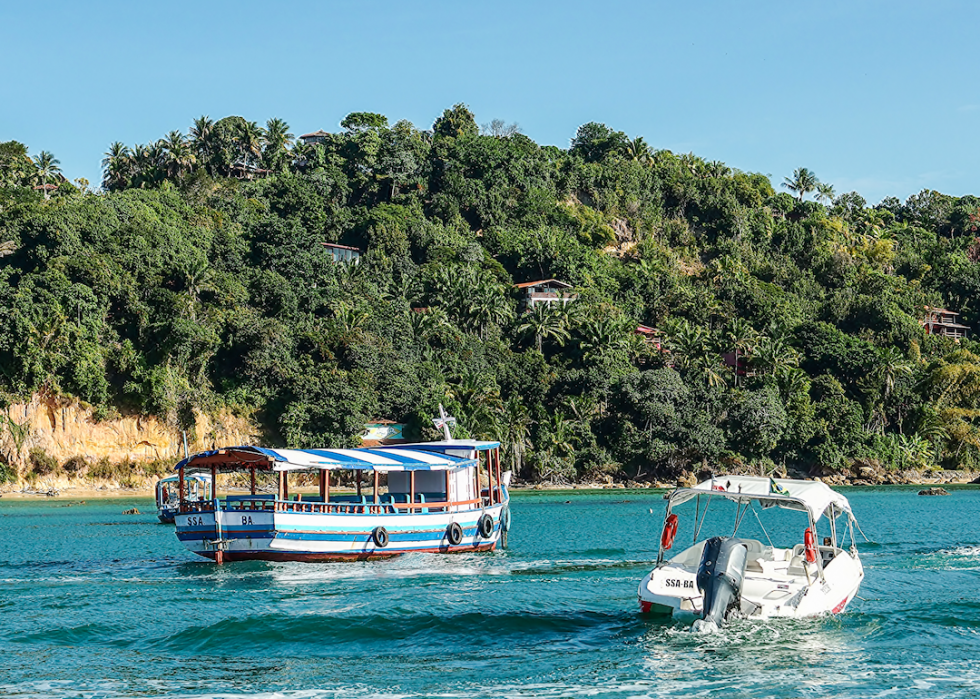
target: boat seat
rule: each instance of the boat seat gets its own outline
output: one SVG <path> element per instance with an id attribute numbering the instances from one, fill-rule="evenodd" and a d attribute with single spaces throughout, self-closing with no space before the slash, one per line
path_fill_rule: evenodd
<path id="1" fill-rule="evenodd" d="M 807 578 L 806 564 L 802 554 L 796 554 L 791 559 L 788 567 L 787 568 L 787 575 L 795 577 Z M 811 572 L 810 577 L 813 578 L 813 573 Z"/>

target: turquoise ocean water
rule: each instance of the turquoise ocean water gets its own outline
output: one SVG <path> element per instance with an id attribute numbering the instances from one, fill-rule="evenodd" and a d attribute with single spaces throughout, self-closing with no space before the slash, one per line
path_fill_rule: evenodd
<path id="1" fill-rule="evenodd" d="M 0 696 L 76 698 L 131 697 L 675 697 L 980 697 L 980 489 L 961 488 L 950 497 L 918 497 L 911 488 L 845 489 L 870 544 L 859 544 L 867 575 L 859 597 L 842 617 L 798 621 L 734 622 L 715 634 L 699 635 L 684 626 L 641 617 L 635 589 L 654 561 L 664 503 L 659 493 L 631 492 L 517 494 L 512 503 L 514 526 L 507 552 L 445 556 L 425 554 L 367 563 L 238 563 L 216 566 L 183 550 L 169 526 L 158 524 L 153 515 L 125 516 L 120 512 L 133 504 L 152 513 L 150 500 L 93 500 L 67 507 L 68 501 L 0 500 Z"/>

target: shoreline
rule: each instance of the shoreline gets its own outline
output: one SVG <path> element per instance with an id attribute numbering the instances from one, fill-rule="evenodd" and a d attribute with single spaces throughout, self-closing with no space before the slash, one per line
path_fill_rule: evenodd
<path id="1" fill-rule="evenodd" d="M 0 492 L 0 508 L 4 500 L 31 500 L 36 499 L 51 500 L 108 499 L 122 500 L 126 498 L 155 499 L 155 492 L 153 488 L 101 488 L 73 487 L 44 492 L 35 491 L 31 492 L 15 491 Z M 509 490 L 513 495 L 525 495 L 539 493 L 603 493 L 618 492 L 622 493 L 667 492 L 679 486 L 660 483 L 648 485 L 629 485 L 616 483 L 614 484 L 571 484 L 563 485 L 541 484 L 511 486 Z M 932 479 L 916 482 L 888 483 L 849 482 L 841 483 L 827 483 L 833 488 L 869 488 L 894 487 L 917 488 L 944 486 L 958 489 L 972 486 L 980 488 L 980 484 L 972 481 L 958 481 Z M 315 489 L 304 489 L 292 492 L 315 494 Z M 226 491 L 232 493 L 243 493 L 247 490 L 234 488 Z"/>

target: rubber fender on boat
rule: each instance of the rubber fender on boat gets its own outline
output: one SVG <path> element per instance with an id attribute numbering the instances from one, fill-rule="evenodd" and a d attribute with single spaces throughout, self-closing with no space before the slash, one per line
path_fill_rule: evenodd
<path id="1" fill-rule="evenodd" d="M 447 537 L 450 545 L 458 545 L 461 543 L 463 536 L 463 532 L 461 526 L 455 522 L 451 522 L 447 529 Z"/>
<path id="2" fill-rule="evenodd" d="M 481 537 L 485 539 L 490 538 L 493 532 L 493 521 L 490 515 L 484 513 L 478 521 L 478 531 Z"/>
<path id="3" fill-rule="evenodd" d="M 503 532 L 508 532 L 510 528 L 511 524 L 511 515 L 510 511 L 509 506 L 505 506 L 501 511 L 500 520 L 500 527 Z"/>
<path id="4" fill-rule="evenodd" d="M 374 529 L 372 533 L 372 537 L 377 547 L 384 548 L 389 544 L 389 535 L 384 527 L 379 526 Z"/>

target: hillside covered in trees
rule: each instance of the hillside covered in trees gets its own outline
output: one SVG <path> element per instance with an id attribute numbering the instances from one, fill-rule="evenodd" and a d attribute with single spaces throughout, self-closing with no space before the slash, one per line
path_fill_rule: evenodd
<path id="1" fill-rule="evenodd" d="M 538 144 L 498 120 L 481 129 L 465 105 L 456 105 L 426 131 L 370 113 L 351 113 L 338 131 L 299 142 L 280 119 L 261 126 L 238 117 L 196 120 L 188 136 L 176 130 L 151 145 L 109 147 L 100 191 L 66 181 L 50 152 L 32 158 L 19 142 L 0 143 L 0 404 L 41 391 L 85 400 L 102 420 L 118 414 L 154 414 L 175 425 L 192 426 L 194 412 L 229 409 L 261 424 L 268 443 L 296 447 L 355 445 L 365 422 L 385 418 L 409 423 L 416 436 L 429 436 L 439 402 L 460 419 L 459 435 L 499 438 L 509 464 L 525 478 L 565 482 L 584 477 L 667 478 L 700 468 L 829 473 L 865 463 L 890 468 L 980 468 L 980 349 L 975 342 L 926 334 L 921 322 L 929 306 L 959 311 L 962 324 L 980 328 L 980 199 L 923 191 L 904 202 L 891 198 L 871 206 L 857 193 L 836 193 L 803 167 L 775 188 L 767 177 L 661 149 L 594 122 L 580 127 L 567 150 Z M 522 311 L 517 283 L 546 279 L 566 281 L 578 299 Z M 335 263 L 325 242 L 362 248 L 359 264 Z"/>

